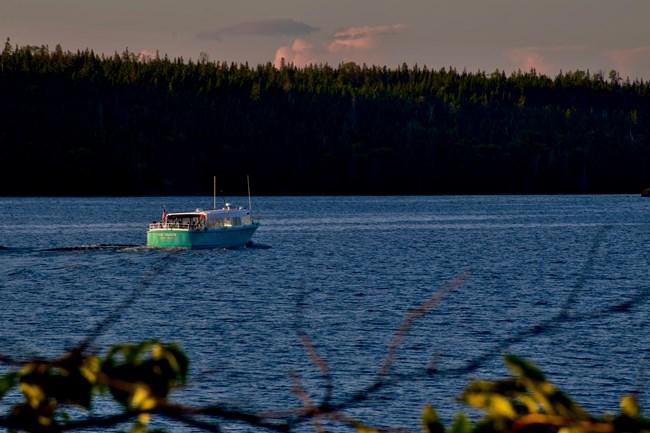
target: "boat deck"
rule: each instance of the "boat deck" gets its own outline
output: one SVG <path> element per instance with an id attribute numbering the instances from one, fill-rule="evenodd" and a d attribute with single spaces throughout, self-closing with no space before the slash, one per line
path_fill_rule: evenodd
<path id="1" fill-rule="evenodd" d="M 149 230 L 191 230 L 189 229 L 196 230 L 201 230 L 205 229 L 203 224 L 176 223 L 171 223 L 155 222 L 150 224 L 149 225 Z"/>

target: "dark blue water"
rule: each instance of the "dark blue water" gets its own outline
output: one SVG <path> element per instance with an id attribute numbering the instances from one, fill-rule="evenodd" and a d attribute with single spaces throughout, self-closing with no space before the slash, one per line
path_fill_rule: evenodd
<path id="1" fill-rule="evenodd" d="M 334 403 L 345 401 L 374 382 L 402 318 L 459 275 L 467 275 L 467 281 L 443 297 L 428 314 L 414 321 L 394 360 L 390 376 L 400 379 L 344 412 L 371 425 L 405 427 L 418 432 L 421 405 L 429 401 L 447 421 L 463 406 L 453 401 L 470 379 L 506 376 L 500 353 L 509 352 L 525 356 L 538 364 L 555 384 L 596 415 L 617 411 L 620 396 L 648 385 L 647 357 L 649 344 L 650 296 L 650 201 L 637 196 L 602 196 L 355 197 L 264 197 L 253 199 L 253 210 L 263 218 L 251 249 L 164 252 L 144 247 L 147 223 L 159 219 L 163 204 L 169 211 L 211 207 L 213 198 L 0 198 L 0 327 L 0 352 L 17 357 L 54 356 L 82 341 L 130 295 L 137 295 L 101 335 L 96 346 L 154 338 L 179 342 L 191 358 L 190 384 L 172 395 L 172 400 L 193 406 L 229 403 L 251 412 L 301 407 L 301 400 L 292 392 L 290 373 L 298 374 L 307 393 L 316 403 L 325 395 L 323 379 L 301 343 L 299 330 L 311 336 L 315 349 L 331 369 Z M 421 374 L 434 359 L 437 372 L 427 377 Z M 248 426 L 224 424 L 227 430 L 252 431 Z M 526 333 L 541 323 L 544 331 L 533 336 Z M 650 397 L 641 393 L 642 406 L 648 410 Z M 191 431 L 173 423 L 166 428 L 176 431 Z M 299 431 L 311 431 L 310 423 L 299 425 Z M 333 431 L 341 424 L 325 423 Z M 480 368 L 468 368 L 480 359 Z"/>

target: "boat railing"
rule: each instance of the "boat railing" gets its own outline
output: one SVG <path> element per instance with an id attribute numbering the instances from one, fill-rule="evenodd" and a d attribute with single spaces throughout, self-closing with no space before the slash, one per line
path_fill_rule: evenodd
<path id="1" fill-rule="evenodd" d="M 178 229 L 187 230 L 191 228 L 192 227 L 193 228 L 191 224 L 174 223 L 154 222 L 149 225 L 149 229 Z"/>
<path id="2" fill-rule="evenodd" d="M 185 223 L 178 223 L 154 222 L 149 224 L 149 230 L 159 229 L 170 230 L 176 229 L 181 230 L 202 230 L 206 229 L 205 224 Z M 225 222 L 213 228 L 233 228 L 259 224 L 259 218 L 252 218 L 248 224 L 237 224 L 233 225 L 231 221 Z"/>

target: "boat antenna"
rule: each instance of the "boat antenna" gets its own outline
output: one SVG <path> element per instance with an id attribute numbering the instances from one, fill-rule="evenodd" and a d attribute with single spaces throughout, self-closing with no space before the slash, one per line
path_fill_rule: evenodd
<path id="1" fill-rule="evenodd" d="M 247 183 L 248 193 L 249 211 L 253 212 L 252 211 L 252 206 L 250 188 L 250 184 L 249 175 L 247 175 Z"/>
<path id="2" fill-rule="evenodd" d="M 216 210 L 216 176 L 213 176 L 213 210 Z"/>

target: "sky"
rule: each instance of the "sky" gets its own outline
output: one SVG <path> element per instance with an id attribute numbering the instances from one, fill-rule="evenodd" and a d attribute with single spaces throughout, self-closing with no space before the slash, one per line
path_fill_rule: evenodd
<path id="1" fill-rule="evenodd" d="M 279 66 L 282 59 L 299 67 L 311 64 L 328 64 L 335 67 L 344 62 L 397 68 L 404 64 L 432 69 L 449 68 L 470 72 L 528 72 L 533 68 L 539 73 L 554 77 L 560 73 L 579 70 L 607 75 L 614 69 L 623 78 L 650 80 L 650 0 L 183 0 L 0 0 L 0 37 L 9 38 L 13 46 L 46 45 L 53 49 L 60 44 L 64 51 L 91 49 L 98 54 L 112 55 L 127 50 L 146 58 L 158 54 L 163 57 L 242 63 L 254 66 L 270 62 Z"/>

